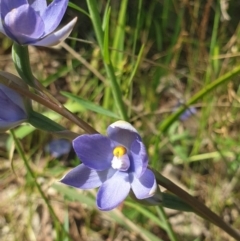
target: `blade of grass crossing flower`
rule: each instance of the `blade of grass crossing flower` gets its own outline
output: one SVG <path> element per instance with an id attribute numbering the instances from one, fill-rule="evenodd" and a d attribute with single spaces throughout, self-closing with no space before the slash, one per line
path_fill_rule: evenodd
<path id="1" fill-rule="evenodd" d="M 84 100 L 79 97 L 67 92 L 61 92 L 61 94 L 75 101 L 85 108 L 87 109 L 103 115 L 113 118 L 119 119 L 120 117 L 116 114 L 97 105 L 91 102 Z"/>

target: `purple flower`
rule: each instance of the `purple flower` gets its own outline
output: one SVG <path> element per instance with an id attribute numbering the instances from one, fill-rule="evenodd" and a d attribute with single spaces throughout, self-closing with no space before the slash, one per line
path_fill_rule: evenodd
<path id="1" fill-rule="evenodd" d="M 57 158 L 61 156 L 69 153 L 71 149 L 71 142 L 65 139 L 55 139 L 57 140 L 52 140 L 50 143 L 45 146 L 45 151 L 51 153 L 51 155 L 55 158 Z"/>
<path id="2" fill-rule="evenodd" d="M 190 106 L 190 107 L 183 112 L 180 116 L 179 119 L 182 121 L 184 121 L 188 119 L 193 115 L 197 113 L 197 111 L 195 107 Z"/>
<path id="3" fill-rule="evenodd" d="M 188 119 L 192 116 L 196 114 L 197 113 L 197 109 L 195 107 L 191 106 L 188 107 L 190 108 L 188 108 L 180 115 L 179 120 L 184 121 Z M 181 101 L 178 101 L 177 105 L 173 108 L 173 112 L 177 111 L 179 107 L 182 107 L 180 106 L 184 105 L 184 101 L 180 100 Z"/>
<path id="4" fill-rule="evenodd" d="M 15 127 L 20 124 L 24 122 L 28 119 L 27 108 L 27 107 L 31 105 L 29 100 L 22 96 L 18 94 L 18 93 L 2 84 L 0 84 L 0 132 L 2 132 Z M 0 71 L 0 76 L 4 77 L 8 79 L 17 83 L 26 87 L 24 82 L 22 80 L 15 76 L 9 73 L 3 72 Z"/>
<path id="5" fill-rule="evenodd" d="M 107 137 L 100 134 L 84 135 L 77 137 L 73 142 L 73 147 L 78 157 L 83 163 L 73 169 L 61 179 L 62 183 L 81 189 L 89 189 L 99 187 L 97 198 L 97 205 L 100 210 L 110 210 L 118 206 L 127 196 L 131 189 L 137 199 L 144 199 L 153 196 L 157 187 L 155 177 L 152 171 L 147 168 L 148 162 L 148 158 L 144 144 L 142 142 L 141 138 L 133 126 L 124 121 L 117 121 L 109 126 L 107 130 Z"/>
<path id="6" fill-rule="evenodd" d="M 61 29 L 55 31 L 59 24 L 62 19 L 67 7 L 68 0 L 56 0 L 52 1 L 50 5 L 47 6 L 47 0 L 0 0 L 0 14 L 1 16 L 0 31 L 18 43 L 24 45 L 52 46 L 57 44 L 69 36 L 77 19 L 75 18 Z"/>

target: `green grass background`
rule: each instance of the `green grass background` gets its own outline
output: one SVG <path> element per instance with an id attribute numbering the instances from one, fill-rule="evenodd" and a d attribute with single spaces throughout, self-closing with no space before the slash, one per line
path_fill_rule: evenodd
<path id="1" fill-rule="evenodd" d="M 104 135 L 108 125 L 119 119 L 128 119 L 141 134 L 149 154 L 149 165 L 195 196 L 235 228 L 240 230 L 240 181 L 240 150 L 239 146 L 240 120 L 239 109 L 240 105 L 239 76 L 230 73 L 240 66 L 239 15 L 240 3 L 231 0 L 228 7 L 221 1 L 179 0 L 97 1 L 97 8 L 100 18 L 95 20 L 95 26 L 91 21 L 88 5 L 96 1 L 71 0 L 63 24 L 77 15 L 78 21 L 70 38 L 59 48 L 30 48 L 30 56 L 33 73 L 61 103 Z M 60 241 L 77 240 L 112 241 L 133 240 L 210 241 L 234 240 L 218 228 L 193 214 L 154 207 L 141 206 L 129 198 L 118 208 L 110 212 L 99 212 L 95 205 L 95 190 L 81 191 L 61 185 L 57 182 L 66 172 L 80 163 L 73 152 L 56 160 L 44 152 L 44 146 L 55 137 L 48 133 L 34 129 L 29 125 L 23 125 L 15 130 L 16 137 L 20 137 L 23 155 L 19 155 L 10 133 L 0 134 L 0 187 L 1 191 L 0 216 L 0 234 L 1 240 L 11 241 L 54 240 Z M 35 109 L 80 135 L 84 133 L 81 129 L 61 116 L 34 102 Z M 1 36 L 1 70 L 15 72 L 10 56 L 11 43 L 6 37 Z M 178 120 L 179 112 L 173 112 L 180 101 L 197 107 L 197 113 L 185 121 Z"/>

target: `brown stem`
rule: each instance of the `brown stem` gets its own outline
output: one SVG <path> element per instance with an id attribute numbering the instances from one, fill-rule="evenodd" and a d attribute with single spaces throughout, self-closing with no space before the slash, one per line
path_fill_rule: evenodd
<path id="1" fill-rule="evenodd" d="M 94 134 L 98 133 L 96 130 L 80 118 L 73 114 L 67 109 L 62 105 L 56 105 L 58 104 L 52 102 L 48 99 L 33 93 L 8 79 L 2 76 L 0 76 L 0 82 L 12 89 L 16 91 L 20 94 L 24 96 L 26 96 L 35 101 L 41 104 L 58 113 L 71 121 L 76 124 L 85 131 L 90 134 Z"/>
<path id="2" fill-rule="evenodd" d="M 192 207 L 198 215 L 202 216 L 203 218 L 207 219 L 230 235 L 232 237 L 239 241 L 240 239 L 240 234 L 239 232 L 235 230 L 221 219 L 218 215 L 213 212 L 203 204 L 175 184 L 168 179 L 163 176 L 159 173 L 153 170 L 155 174 L 158 184 L 162 186 L 179 197 Z"/>

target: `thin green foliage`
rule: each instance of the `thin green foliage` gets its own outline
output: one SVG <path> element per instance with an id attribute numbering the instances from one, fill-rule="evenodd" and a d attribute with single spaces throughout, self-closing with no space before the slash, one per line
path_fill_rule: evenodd
<path id="1" fill-rule="evenodd" d="M 31 168 L 26 157 L 19 141 L 15 135 L 14 131 L 11 131 L 11 134 L 14 140 L 15 145 L 18 152 L 22 159 L 27 170 L 29 175 L 33 180 L 37 189 L 38 190 L 41 197 L 44 201 L 47 206 L 55 224 L 58 232 L 56 233 L 61 236 L 63 235 L 65 236 L 69 236 L 69 235 L 63 227 L 62 229 L 62 225 L 61 223 L 56 215 L 56 214 L 48 199 L 44 193 L 41 187 L 38 183 L 34 172 Z"/>
<path id="2" fill-rule="evenodd" d="M 122 118 L 122 119 L 127 120 L 127 115 L 126 113 L 124 104 L 122 99 L 121 90 L 117 82 L 113 67 L 111 63 L 108 63 L 104 62 L 106 72 L 108 76 L 109 80 L 111 84 L 112 90 L 113 95 Z M 101 26 L 101 22 L 99 14 L 97 7 L 97 4 L 95 0 L 90 0 L 92 1 L 87 0 L 87 2 L 90 14 L 95 32 L 98 42 L 102 55 L 104 55 L 104 45 L 103 41 L 104 37 L 103 36 L 103 32 Z"/>
<path id="3" fill-rule="evenodd" d="M 69 4 L 69 15 L 77 13 L 79 20 L 71 46 L 86 62 L 75 58 L 67 48 L 63 50 L 36 49 L 29 51 L 43 57 L 28 59 L 28 48 L 16 45 L 13 46 L 13 59 L 20 76 L 33 88 L 29 91 L 21 92 L 33 99 L 33 107 L 53 121 L 76 133 L 82 134 L 78 119 L 64 110 L 65 107 L 96 128 L 99 132 L 104 133 L 108 124 L 117 119 L 130 120 L 141 135 L 149 153 L 149 164 L 171 180 L 183 186 L 220 216 L 230 219 L 233 227 L 238 228 L 240 224 L 239 213 L 237 206 L 239 198 L 239 181 L 240 151 L 238 146 L 239 140 L 239 95 L 240 91 L 238 80 L 240 72 L 238 47 L 240 34 L 235 4 L 231 2 L 227 11 L 232 19 L 223 21 L 223 9 L 220 2 L 196 0 L 193 4 L 187 1 L 164 0 L 138 1 L 104 1 L 86 0 L 86 9 L 73 0 Z M 5 147 L 10 155 L 12 173 L 6 171 L 5 158 L 1 167 L 1 181 L 5 187 L 12 186 L 17 174 L 22 184 L 17 186 L 16 199 L 24 195 L 26 186 L 32 189 L 31 197 L 37 202 L 26 201 L 26 209 L 30 209 L 29 222 L 24 231 L 5 223 L 20 241 L 25 234 L 32 233 L 31 221 L 39 207 L 35 195 L 44 200 L 53 221 L 52 231 L 56 234 L 56 240 L 71 240 L 68 234 L 78 224 L 79 239 L 90 238 L 102 240 L 126 238 L 118 236 L 123 233 L 130 240 L 194 240 L 203 241 L 211 239 L 225 241 L 230 240 L 223 230 L 228 230 L 237 241 L 238 235 L 213 215 L 212 220 L 204 216 L 204 212 L 196 205 L 196 212 L 207 220 L 198 219 L 196 225 L 190 213 L 177 212 L 169 213 L 167 209 L 141 206 L 131 201 L 126 201 L 117 209 L 108 213 L 101 213 L 96 210 L 95 192 L 81 191 L 63 186 L 56 181 L 71 168 L 79 164 L 79 160 L 71 155 L 54 159 L 44 152 L 44 145 L 53 137 L 45 132 L 40 132 L 28 124 L 17 128 L 11 135 L 1 135 L 0 155 L 6 158 Z M 193 209 L 168 192 L 163 195 L 163 206 L 178 210 L 189 211 Z M 50 99 L 46 91 L 44 96 L 37 90 L 34 76 L 41 76 L 40 81 L 55 98 Z M 193 104 L 198 112 L 183 122 L 178 118 Z M 4 198 L 2 218 L 9 218 L 7 194 Z M 53 205 L 63 212 L 61 222 L 54 216 Z M 53 128 L 36 119 L 36 127 L 45 126 L 45 130 Z M 9 43 L 3 44 L 2 54 L 8 53 Z M 158 176 L 159 181 L 167 188 L 166 179 Z M 23 167 L 16 158 L 18 155 L 24 163 Z M 14 153 L 14 142 L 16 143 L 18 154 Z M 84 38 L 86 42 L 78 42 L 77 38 Z M 22 216 L 16 214 L 17 219 L 21 223 Z M 207 219 L 221 228 L 210 225 Z M 87 132 L 96 133 L 92 127 Z M 52 188 L 44 186 L 53 182 Z M 55 104 L 48 105 L 51 99 Z M 194 204 L 193 198 L 188 205 Z M 196 226 L 199 234 L 194 233 Z M 47 196 L 54 189 L 54 194 Z M 43 185 L 38 181 L 44 179 Z M 180 220 L 176 225 L 175 219 Z M 207 237 L 204 230 L 208 230 Z"/>
<path id="4" fill-rule="evenodd" d="M 88 110 L 101 114 L 101 115 L 110 117 L 114 118 L 119 119 L 119 116 L 116 114 L 110 111 L 105 109 L 100 106 L 95 104 L 92 102 L 84 100 L 81 98 L 70 93 L 66 92 L 61 92 L 61 94 L 75 101 L 81 105 L 83 107 Z"/>

